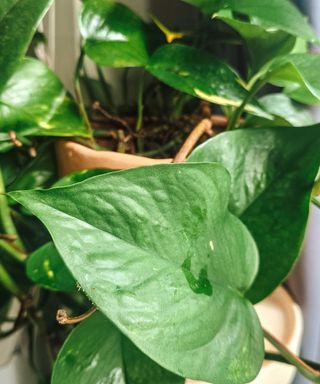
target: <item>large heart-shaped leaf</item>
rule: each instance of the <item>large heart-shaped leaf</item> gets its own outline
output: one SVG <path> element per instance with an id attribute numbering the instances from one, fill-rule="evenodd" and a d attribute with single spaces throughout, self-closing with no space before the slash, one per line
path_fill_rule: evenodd
<path id="1" fill-rule="evenodd" d="M 233 11 L 259 19 L 259 23 L 267 27 L 273 27 L 284 31 L 295 36 L 298 36 L 311 41 L 316 39 L 316 35 L 314 31 L 308 23 L 305 18 L 289 0 L 206 0 L 182 0 L 188 3 L 197 6 L 205 13 L 211 15 L 221 10 L 227 9 Z"/>
<path id="2" fill-rule="evenodd" d="M 320 63 L 320 54 L 302 53 L 297 53 L 280 58 L 274 61 L 274 62 L 266 74 L 266 79 L 271 83 L 275 85 L 284 87 L 287 94 L 292 98 L 306 104 L 320 104 L 320 80 L 318 70 Z"/>
<path id="3" fill-rule="evenodd" d="M 18 62 L 24 55 L 36 30 L 38 24 L 46 12 L 53 1 L 54 0 L 1 0 L 0 9 L 0 29 L 1 33 L 0 42 L 0 91 L 12 74 Z"/>
<path id="4" fill-rule="evenodd" d="M 247 47 L 251 65 L 251 72 L 255 73 L 264 65 L 278 56 L 285 55 L 293 50 L 297 38 L 281 30 L 269 30 L 261 26 L 229 17 L 219 16 L 220 20 L 227 24 L 240 34 L 244 40 Z"/>
<path id="5" fill-rule="evenodd" d="M 230 204 L 231 211 L 238 215 L 248 227 L 255 239 L 259 249 L 260 257 L 259 273 L 247 296 L 254 302 L 260 301 L 273 291 L 287 276 L 299 255 L 308 217 L 311 191 L 320 163 L 320 125 L 310 127 L 296 128 L 286 128 L 277 127 L 266 129 L 247 129 L 224 133 L 208 141 L 196 149 L 189 158 L 190 162 L 201 161 L 209 161 L 221 163 L 228 169 L 232 177 L 232 190 Z"/>
<path id="6" fill-rule="evenodd" d="M 0 124 L 2 132 L 15 131 L 18 137 L 29 136 L 77 136 L 88 137 L 89 135 L 87 127 L 80 114 L 77 106 L 71 97 L 63 87 L 61 83 L 52 71 L 39 61 L 31 59 L 25 59 L 20 65 L 14 74 L 7 83 L 0 97 Z"/>
<path id="7" fill-rule="evenodd" d="M 115 67 L 126 67 L 143 66 L 147 64 L 148 60 L 148 56 L 145 29 L 145 25 L 141 19 L 127 7 L 112 0 L 85 0 L 82 11 L 80 21 L 80 28 L 81 34 L 84 40 L 84 49 L 87 55 L 94 61 L 100 65 Z"/>
<path id="8" fill-rule="evenodd" d="M 244 296 L 254 279 L 258 266 L 258 256 L 255 244 L 245 226 L 227 210 L 230 185 L 230 177 L 224 168 L 216 164 L 173 164 L 145 167 L 98 176 L 72 186 L 42 191 L 14 192 L 10 195 L 38 216 L 48 228 L 60 254 L 85 292 L 103 313 L 107 315 L 141 350 L 161 365 L 181 376 L 220 384 L 245 383 L 253 379 L 259 370 L 263 359 L 263 341 L 261 329 L 253 308 Z"/>
<path id="9" fill-rule="evenodd" d="M 71 292 L 76 290 L 76 282 L 65 265 L 62 259 L 53 243 L 49 242 L 41 247 L 30 255 L 27 260 L 27 274 L 30 279 L 37 284 L 45 288 L 56 291 L 62 291 Z"/>
<path id="10" fill-rule="evenodd" d="M 76 382 L 79 384 L 93 384 L 97 383 L 120 384 L 183 384 L 185 380 L 167 371 L 158 365 L 141 352 L 124 336 L 119 331 L 105 316 L 100 313 L 96 313 L 75 328 L 66 341 L 59 354 L 55 364 L 51 384 L 60 384 L 64 382 Z"/>
<path id="11" fill-rule="evenodd" d="M 154 53 L 147 68 L 150 73 L 165 83 L 176 89 L 196 97 L 221 105 L 238 107 L 246 96 L 248 92 L 241 85 L 241 80 L 237 74 L 229 66 L 212 55 L 194 48 L 178 44 L 169 44 L 161 47 Z M 270 117 L 256 104 L 252 103 L 247 106 L 247 111 L 261 116 Z"/>

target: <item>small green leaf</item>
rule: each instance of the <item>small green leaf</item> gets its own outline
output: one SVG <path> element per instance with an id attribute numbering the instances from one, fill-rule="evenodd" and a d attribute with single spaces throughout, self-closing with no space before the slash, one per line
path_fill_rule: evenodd
<path id="1" fill-rule="evenodd" d="M 25 166 L 16 173 L 13 181 L 7 186 L 6 191 L 21 190 L 41 188 L 45 188 L 51 186 L 56 177 L 55 154 L 53 148 L 49 144 L 51 143 L 46 143 L 40 147 L 37 154 L 35 158 L 31 159 Z"/>
<path id="2" fill-rule="evenodd" d="M 211 15 L 215 14 L 220 10 L 229 10 L 258 19 L 260 24 L 265 27 L 275 28 L 286 32 L 295 36 L 298 36 L 310 41 L 316 40 L 316 34 L 305 18 L 293 4 L 288 0 L 182 0 L 188 3 L 198 7 L 205 13 Z"/>
<path id="3" fill-rule="evenodd" d="M 275 58 L 275 57 L 287 54 L 293 50 L 297 38 L 281 30 L 269 30 L 261 26 L 238 20 L 229 17 L 219 16 L 218 14 L 219 19 L 221 20 L 239 33 L 246 43 L 251 64 L 251 70 L 254 74 L 264 65 Z"/>
<path id="4" fill-rule="evenodd" d="M 167 371 L 158 365 L 141 352 L 125 337 L 118 330 L 105 316 L 98 312 L 93 315 L 74 329 L 66 341 L 59 354 L 55 364 L 51 384 L 60 384 L 66 382 L 76 382 L 80 384 L 102 383 L 115 384 L 183 384 L 185 380 Z"/>
<path id="5" fill-rule="evenodd" d="M 88 137 L 89 135 L 85 123 L 79 114 L 78 107 L 52 71 L 39 61 L 31 59 L 25 59 L 20 65 L 14 74 L 7 83 L 3 91 L 0 96 L 0 122 L 1 130 L 5 132 L 14 131 L 20 136 L 55 136 L 70 137 L 75 136 Z"/>
<path id="6" fill-rule="evenodd" d="M 100 65 L 115 67 L 128 67 L 143 66 L 147 64 L 148 60 L 148 55 L 144 22 L 134 13 L 130 9 L 123 5 L 111 0 L 85 0 L 80 19 L 80 31 L 85 43 L 84 48 L 87 55 L 94 61 Z"/>
<path id="7" fill-rule="evenodd" d="M 0 75 L 0 91 L 13 73 L 15 68 L 26 52 L 29 45 L 36 30 L 37 26 L 48 9 L 54 0 L 1 0 L 0 9 L 0 28 L 1 32 L 0 43 L 0 66 L 1 70 Z"/>
<path id="8" fill-rule="evenodd" d="M 178 44 L 171 44 L 160 47 L 153 55 L 147 68 L 150 73 L 165 83 L 174 88 L 191 95 L 219 105 L 238 107 L 246 96 L 247 92 L 241 84 L 242 82 L 238 75 L 228 65 L 209 54 L 191 47 Z M 249 104 L 246 111 L 268 118 L 270 116 L 261 109 L 259 105 Z"/>
<path id="9" fill-rule="evenodd" d="M 27 275 L 33 282 L 47 289 L 57 291 L 72 292 L 76 290 L 76 282 L 65 265 L 62 259 L 53 243 L 49 242 L 41 247 L 30 255 L 27 260 Z"/>
<path id="10" fill-rule="evenodd" d="M 225 166 L 230 172 L 232 179 L 232 190 L 230 204 L 231 211 L 241 218 L 251 232 L 258 246 L 260 255 L 259 273 L 247 296 L 254 302 L 260 301 L 272 292 L 285 278 L 292 268 L 300 253 L 306 227 L 309 210 L 311 192 L 320 164 L 320 124 L 310 127 L 294 128 L 278 127 L 262 129 L 247 129 L 224 133 L 213 138 L 197 148 L 187 160 L 191 162 L 217 162 Z"/>
<path id="11" fill-rule="evenodd" d="M 113 170 L 103 169 L 89 169 L 91 170 L 86 170 L 75 172 L 65 176 L 52 185 L 52 187 L 59 187 L 66 186 L 80 182 L 92 177 L 95 176 L 108 173 L 113 172 Z"/>
<path id="12" fill-rule="evenodd" d="M 259 102 L 264 108 L 267 112 L 275 116 L 279 126 L 280 125 L 296 126 L 298 127 L 310 125 L 314 124 L 315 122 L 309 109 L 308 109 L 303 105 L 294 101 L 284 94 L 280 93 L 275 93 L 264 96 L 258 100 Z M 270 120 L 265 120 L 263 124 L 270 126 Z M 258 119 L 260 118 L 253 117 L 253 119 Z"/>
<path id="13" fill-rule="evenodd" d="M 258 266 L 258 256 L 255 244 L 245 226 L 227 210 L 230 187 L 230 176 L 224 168 L 216 164 L 173 164 L 145 167 L 98 176 L 68 187 L 34 191 L 14 192 L 9 195 L 34 213 L 48 228 L 60 254 L 85 292 L 101 311 L 106 315 L 145 353 L 159 364 L 181 376 L 221 384 L 240 384 L 248 382 L 258 374 L 263 358 L 263 337 L 260 325 L 253 307 L 244 297 L 254 279 Z"/>
<path id="14" fill-rule="evenodd" d="M 299 53 L 286 56 L 275 60 L 266 75 L 266 79 L 271 83 L 275 85 L 285 87 L 285 92 L 292 98 L 300 102 L 307 104 L 320 104 L 320 80 L 318 70 L 320 63 L 320 55 L 307 53 L 297 54 Z"/>

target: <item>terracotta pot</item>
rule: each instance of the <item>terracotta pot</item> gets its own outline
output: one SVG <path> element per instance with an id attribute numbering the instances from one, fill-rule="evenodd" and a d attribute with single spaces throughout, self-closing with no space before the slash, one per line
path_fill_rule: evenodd
<path id="1" fill-rule="evenodd" d="M 85 169 L 104 168 L 117 170 L 164 163 L 170 163 L 173 159 L 153 159 L 137 156 L 105 151 L 96 151 L 73 142 L 62 141 L 57 144 L 57 154 L 59 171 L 62 176 L 75 171 L 80 171 Z M 259 317 L 263 327 L 285 344 L 291 351 L 297 354 L 299 353 L 303 329 L 303 323 L 301 310 L 288 294 L 284 288 L 280 287 L 265 300 L 255 306 Z M 261 371 L 257 378 L 251 384 L 290 384 L 296 372 L 295 368 L 288 365 L 275 362 L 265 361 Z M 271 351 L 276 351 L 267 341 L 266 346 L 266 350 Z M 186 384 L 201 384 L 199 381 L 186 380 Z"/>
<path id="2" fill-rule="evenodd" d="M 145 157 L 109 151 L 97 151 L 89 148 L 77 143 L 68 141 L 59 141 L 56 145 L 57 160 L 60 177 L 73 172 L 80 171 L 86 169 L 97 169 L 95 168 L 118 170 L 158 164 L 169 164 L 173 159 L 153 159 Z"/>

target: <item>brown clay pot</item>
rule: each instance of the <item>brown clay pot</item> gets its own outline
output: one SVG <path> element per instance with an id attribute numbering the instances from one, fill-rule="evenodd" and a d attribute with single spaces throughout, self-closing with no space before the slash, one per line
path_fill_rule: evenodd
<path id="1" fill-rule="evenodd" d="M 107 169 L 118 170 L 160 164 L 167 164 L 172 162 L 172 159 L 157 159 L 109 151 L 97 151 L 77 143 L 69 141 L 59 141 L 56 145 L 57 163 L 60 176 L 64 176 L 73 172 L 80 171 L 87 169 Z"/>

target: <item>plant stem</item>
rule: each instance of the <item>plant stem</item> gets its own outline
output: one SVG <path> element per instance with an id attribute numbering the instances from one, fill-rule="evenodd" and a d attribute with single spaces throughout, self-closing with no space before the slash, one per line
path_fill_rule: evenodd
<path id="1" fill-rule="evenodd" d="M 5 240 L 0 240 L 0 249 L 10 256 L 11 256 L 19 262 L 23 262 L 26 260 L 27 256 L 27 254 L 19 250 Z"/>
<path id="2" fill-rule="evenodd" d="M 269 331 L 264 330 L 264 335 L 267 340 L 273 345 L 288 362 L 296 367 L 299 373 L 308 379 L 315 383 L 320 383 L 320 372 L 310 366 L 305 362 L 293 353 L 284 345 L 276 338 L 268 332 Z"/>
<path id="3" fill-rule="evenodd" d="M 265 360 L 274 361 L 290 365 L 293 365 L 288 360 L 281 355 L 277 353 L 269 352 L 265 352 Z M 314 369 L 320 371 L 320 364 L 309 360 L 307 359 L 300 358 L 302 361 Z"/>
<path id="4" fill-rule="evenodd" d="M 175 157 L 173 161 L 173 163 L 175 163 L 184 162 L 189 154 L 203 134 L 206 133 L 212 136 L 213 134 L 212 126 L 212 122 L 208 119 L 203 119 L 193 130 L 188 137 Z"/>
<path id="5" fill-rule="evenodd" d="M 58 310 L 56 318 L 59 324 L 63 325 L 70 324 L 76 324 L 90 317 L 97 309 L 96 307 L 93 307 L 83 314 L 79 316 L 74 317 L 70 317 L 64 309 L 62 309 Z"/>
<path id="6" fill-rule="evenodd" d="M 7 270 L 5 268 L 1 262 L 0 265 L 0 284 L 2 284 L 9 292 L 15 296 L 16 296 L 22 300 L 24 296 L 23 293 L 11 277 Z"/>
<path id="7" fill-rule="evenodd" d="M 312 203 L 318 208 L 320 209 L 320 200 L 319 200 L 315 197 L 312 198 Z"/>
<path id="8" fill-rule="evenodd" d="M 4 232 L 8 235 L 15 235 L 17 238 L 15 242 L 23 251 L 24 247 L 22 242 L 19 236 L 14 223 L 12 219 L 11 214 L 10 208 L 8 203 L 6 194 L 4 181 L 2 172 L 2 168 L 0 164 L 0 219 Z"/>
<path id="9" fill-rule="evenodd" d="M 80 112 L 84 120 L 87 127 L 88 133 L 89 134 L 92 146 L 94 146 L 93 135 L 93 133 L 91 125 L 87 114 L 83 97 L 81 89 L 80 76 L 84 61 L 85 54 L 83 49 L 81 49 L 80 55 L 77 64 L 75 72 L 75 92 L 76 100 L 77 100 Z"/>
<path id="10" fill-rule="evenodd" d="M 262 81 L 257 81 L 252 87 L 245 98 L 244 99 L 241 104 L 234 112 L 231 117 L 228 125 L 226 130 L 232 130 L 236 128 L 239 121 L 244 111 L 246 106 L 252 99 L 263 86 L 264 86 L 265 82 L 265 81 L 260 80 Z"/>
<path id="11" fill-rule="evenodd" d="M 144 83 L 144 71 L 141 75 L 139 82 L 138 92 L 137 107 L 137 115 L 136 130 L 138 133 L 141 129 L 143 124 L 143 115 L 144 107 L 143 103 Z"/>
<path id="12" fill-rule="evenodd" d="M 139 82 L 138 92 L 137 109 L 137 117 L 136 128 L 136 132 L 138 132 L 142 129 L 143 123 L 143 115 L 144 107 L 143 103 L 144 83 L 144 72 L 142 72 Z M 143 152 L 144 146 L 143 138 L 139 137 L 138 138 L 137 142 L 138 146 L 138 150 L 139 152 Z"/>

